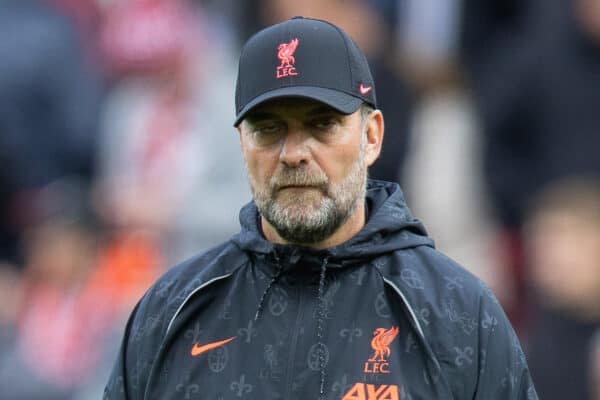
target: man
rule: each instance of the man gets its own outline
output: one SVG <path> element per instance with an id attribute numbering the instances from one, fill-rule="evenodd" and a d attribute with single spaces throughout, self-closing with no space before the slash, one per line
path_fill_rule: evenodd
<path id="1" fill-rule="evenodd" d="M 236 96 L 237 126 L 254 200 L 240 211 L 241 232 L 224 244 L 169 271 L 141 300 L 127 325 L 121 352 L 104 396 L 108 399 L 339 399 L 347 400 L 406 399 L 537 399 L 520 344 L 492 293 L 485 285 L 434 249 L 420 222 L 411 215 L 396 184 L 367 180 L 367 167 L 377 159 L 384 131 L 383 115 L 376 108 L 375 87 L 364 55 L 344 32 L 327 22 L 304 18 L 295 18 L 257 33 L 244 46 L 240 60 Z"/>

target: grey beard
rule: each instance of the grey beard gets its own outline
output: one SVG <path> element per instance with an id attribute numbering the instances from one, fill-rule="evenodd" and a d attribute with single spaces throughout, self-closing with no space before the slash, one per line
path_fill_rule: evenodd
<path id="1" fill-rule="evenodd" d="M 359 156 L 348 175 L 339 185 L 328 185 L 326 176 L 312 177 L 306 176 L 302 169 L 288 167 L 272 178 L 267 190 L 257 190 L 255 183 L 251 181 L 251 187 L 257 208 L 261 214 L 273 227 L 282 238 L 291 243 L 308 245 L 318 243 L 330 237 L 347 221 L 366 194 L 367 168 L 364 159 L 364 145 L 361 144 L 361 150 Z M 297 183 L 313 184 L 321 189 L 324 194 L 318 206 L 314 210 L 303 208 L 298 202 L 284 206 L 277 202 L 275 194 L 282 184 L 290 184 L 290 182 Z"/>
<path id="2" fill-rule="evenodd" d="M 349 217 L 350 213 L 345 213 L 341 210 L 337 209 L 332 199 L 328 197 L 321 202 L 320 208 L 315 215 L 302 215 L 296 218 L 288 213 L 286 209 L 280 208 L 275 200 L 269 200 L 263 210 L 259 205 L 259 211 L 275 229 L 282 238 L 291 243 L 304 244 L 311 244 L 320 242 L 331 236 Z"/>

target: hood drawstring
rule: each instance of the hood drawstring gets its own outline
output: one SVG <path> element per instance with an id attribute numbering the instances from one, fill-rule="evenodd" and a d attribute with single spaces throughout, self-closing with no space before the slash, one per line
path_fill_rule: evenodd
<path id="1" fill-rule="evenodd" d="M 265 300 L 273 285 L 278 281 L 281 276 L 283 271 L 283 268 L 278 255 L 275 251 L 274 256 L 277 267 L 276 273 L 272 276 L 270 281 L 264 291 L 260 299 L 254 320 L 256 321 L 259 319 L 263 309 Z"/>
<path id="2" fill-rule="evenodd" d="M 317 323 L 317 331 L 319 354 L 318 353 L 320 377 L 320 390 L 319 388 L 320 399 L 325 399 L 325 381 L 326 373 L 325 369 L 326 365 L 326 347 L 323 342 L 324 320 L 325 320 L 326 302 L 324 298 L 326 272 L 329 258 L 325 257 L 321 265 L 318 288 L 318 305 L 319 309 Z M 283 267 L 280 261 L 278 254 L 274 252 L 274 257 L 277 265 L 277 269 L 264 291 L 261 297 L 254 319 L 255 321 L 259 319 L 263 311 L 265 300 L 273 285 L 278 281 L 281 276 L 283 271 Z"/>
<path id="3" fill-rule="evenodd" d="M 320 386 L 320 398 L 323 399 L 325 398 L 324 388 L 325 384 L 325 366 L 326 362 L 325 357 L 326 346 L 323 342 L 323 327 L 325 316 L 326 306 L 324 296 L 325 284 L 326 270 L 328 262 L 328 257 L 325 257 L 321 266 L 318 290 L 318 296 L 319 310 L 317 324 L 317 332 L 319 348 L 319 354 Z"/>

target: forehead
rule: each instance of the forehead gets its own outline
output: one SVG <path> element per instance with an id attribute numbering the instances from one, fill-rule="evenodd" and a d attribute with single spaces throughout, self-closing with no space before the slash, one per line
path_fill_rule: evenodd
<path id="1" fill-rule="evenodd" d="M 304 98 L 283 98 L 279 99 L 274 99 L 261 104 L 253 109 L 247 114 L 246 119 L 253 120 L 276 117 L 285 118 L 298 118 L 326 114 L 331 114 L 341 116 L 347 115 L 341 113 L 332 107 L 318 101 Z"/>

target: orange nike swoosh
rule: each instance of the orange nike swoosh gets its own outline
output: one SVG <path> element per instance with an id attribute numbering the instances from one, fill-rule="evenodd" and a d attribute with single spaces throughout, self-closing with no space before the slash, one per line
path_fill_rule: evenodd
<path id="1" fill-rule="evenodd" d="M 224 345 L 235 339 L 236 338 L 235 336 L 230 338 L 223 340 L 203 345 L 199 345 L 199 343 L 195 343 L 191 350 L 191 355 L 193 356 L 197 356 L 205 352 Z"/>

